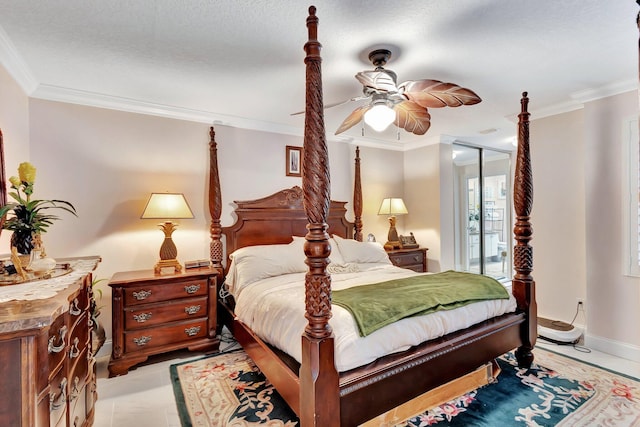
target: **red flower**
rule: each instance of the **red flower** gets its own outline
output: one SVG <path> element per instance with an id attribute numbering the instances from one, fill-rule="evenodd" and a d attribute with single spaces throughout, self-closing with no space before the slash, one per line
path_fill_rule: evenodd
<path id="1" fill-rule="evenodd" d="M 614 380 L 614 385 L 616 386 L 612 389 L 612 393 L 616 395 L 617 396 L 625 398 L 631 401 L 634 401 L 632 390 L 630 387 L 624 384 L 619 382 L 616 380 Z"/>

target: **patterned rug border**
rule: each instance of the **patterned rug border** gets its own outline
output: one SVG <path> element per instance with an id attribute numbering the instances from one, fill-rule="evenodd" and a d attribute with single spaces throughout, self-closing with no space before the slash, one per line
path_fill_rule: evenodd
<path id="1" fill-rule="evenodd" d="M 173 389 L 178 413 L 182 427 L 194 427 L 193 423 L 187 407 L 183 388 L 180 382 L 179 368 L 183 365 L 221 356 L 235 354 L 245 352 L 241 347 L 226 350 L 216 353 L 206 354 L 170 365 L 170 377 Z M 634 376 L 616 371 L 595 363 L 585 361 L 576 357 L 545 347 L 536 347 L 533 351 L 545 352 L 549 354 L 568 359 L 574 362 L 588 366 L 592 368 L 636 382 L 640 383 L 640 379 Z M 546 370 L 549 367 L 542 365 Z"/>
<path id="2" fill-rule="evenodd" d="M 549 352 L 572 360 L 578 362 L 594 367 L 625 378 L 639 382 L 640 382 L 640 377 L 636 377 L 632 375 L 620 372 L 603 366 L 595 363 L 586 361 L 573 356 L 568 355 L 555 350 L 550 349 L 545 347 L 535 347 L 533 351 L 535 356 L 535 350 L 541 350 Z M 592 351 L 589 349 L 589 353 Z M 589 347 L 583 347 L 588 348 Z M 534 360 L 535 363 L 535 357 Z"/>
<path id="3" fill-rule="evenodd" d="M 186 364 L 195 362 L 203 359 L 215 357 L 227 354 L 239 353 L 244 351 L 244 349 L 240 348 L 238 349 L 234 349 L 208 354 L 181 362 L 170 365 L 170 381 L 171 381 L 174 393 L 174 400 L 176 403 L 177 408 L 182 427 L 193 427 L 190 416 L 184 404 L 181 405 L 177 404 L 178 399 L 183 402 L 185 402 L 185 397 L 179 380 L 179 376 L 177 371 L 179 366 Z"/>

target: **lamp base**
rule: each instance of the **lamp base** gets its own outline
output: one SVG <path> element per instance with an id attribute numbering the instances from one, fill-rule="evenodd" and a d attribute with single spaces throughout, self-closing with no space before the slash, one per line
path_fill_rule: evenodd
<path id="1" fill-rule="evenodd" d="M 394 250 L 396 249 L 400 249 L 401 247 L 400 241 L 387 241 L 384 245 L 384 249 L 388 251 Z"/>
<path id="2" fill-rule="evenodd" d="M 154 267 L 154 274 L 158 275 L 161 274 L 161 270 L 164 268 L 173 267 L 175 272 L 176 273 L 180 273 L 182 270 L 182 266 L 177 259 L 162 259 L 158 261 Z"/>

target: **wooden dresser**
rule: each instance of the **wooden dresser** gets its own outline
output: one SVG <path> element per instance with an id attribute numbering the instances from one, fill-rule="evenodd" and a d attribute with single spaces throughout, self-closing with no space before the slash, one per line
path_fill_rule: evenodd
<path id="1" fill-rule="evenodd" d="M 186 269 L 183 273 L 164 275 L 155 275 L 153 270 L 122 272 L 114 274 L 109 284 L 112 289 L 112 320 L 113 342 L 112 355 L 108 367 L 110 377 L 128 373 L 129 367 L 147 360 L 148 356 L 184 348 L 191 350 L 218 350 L 219 340 L 216 335 L 217 314 L 216 284 L 219 271 L 211 268 Z"/>
<path id="2" fill-rule="evenodd" d="M 96 388 L 95 363 L 91 347 L 91 325 L 90 312 L 92 272 L 100 261 L 100 257 L 85 257 L 81 269 L 75 269 L 67 275 L 49 280 L 66 281 L 68 286 L 49 298 L 26 301 L 14 300 L 0 303 L 0 388 L 2 396 L 0 400 L 0 426 L 40 427 L 89 426 L 93 424 L 94 404 L 97 397 Z M 72 262 L 80 260 L 75 258 L 56 261 Z M 48 282 L 44 280 L 36 282 L 44 285 Z"/>
<path id="3" fill-rule="evenodd" d="M 387 252 L 392 263 L 396 266 L 413 270 L 419 272 L 428 272 L 427 261 L 427 248 L 416 248 L 414 249 L 402 249 L 388 250 Z"/>

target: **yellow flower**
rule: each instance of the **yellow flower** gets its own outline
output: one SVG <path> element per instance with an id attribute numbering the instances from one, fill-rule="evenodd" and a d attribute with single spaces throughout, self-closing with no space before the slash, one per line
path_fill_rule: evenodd
<path id="1" fill-rule="evenodd" d="M 15 176 L 13 176 L 9 178 L 9 180 L 13 187 L 14 187 L 17 189 L 20 187 L 21 183 L 21 179 Z"/>
<path id="2" fill-rule="evenodd" d="M 36 168 L 32 164 L 28 162 L 24 162 L 19 165 L 18 170 L 20 181 L 32 184 L 35 182 Z"/>

